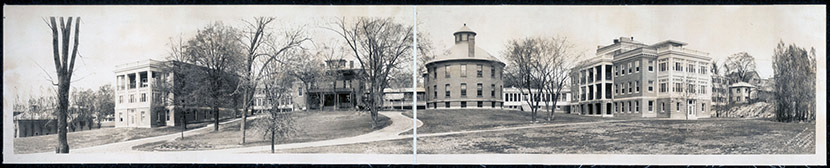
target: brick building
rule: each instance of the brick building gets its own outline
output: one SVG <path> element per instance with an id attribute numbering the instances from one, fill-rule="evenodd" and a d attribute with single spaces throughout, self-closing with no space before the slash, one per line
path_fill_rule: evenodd
<path id="1" fill-rule="evenodd" d="M 426 102 L 427 108 L 437 109 L 438 108 L 501 108 L 503 105 L 502 91 L 503 83 L 503 78 L 502 74 L 505 64 L 484 50 L 475 45 L 475 39 L 476 33 L 470 29 L 465 24 L 462 28 L 454 33 L 455 44 L 449 50 L 449 54 L 437 56 L 439 57 L 426 63 L 427 73 L 423 75 L 426 93 Z"/>

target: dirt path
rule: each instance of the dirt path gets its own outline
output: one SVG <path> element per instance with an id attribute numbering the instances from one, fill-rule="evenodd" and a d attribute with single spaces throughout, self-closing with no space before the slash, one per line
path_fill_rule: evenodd
<path id="1" fill-rule="evenodd" d="M 285 149 L 326 146 L 341 145 L 359 143 L 390 140 L 406 138 L 412 138 L 412 135 L 398 135 L 404 132 L 410 131 L 413 127 L 413 123 L 412 118 L 402 115 L 402 112 L 379 112 L 379 114 L 389 117 L 392 124 L 382 129 L 358 136 L 327 140 L 299 143 L 284 144 L 274 145 L 276 150 Z M 232 153 L 263 153 L 270 152 L 271 146 L 269 145 L 263 145 L 265 146 L 259 146 L 216 150 L 196 151 L 186 151 L 189 152 L 209 152 Z M 419 127 L 424 124 L 420 121 L 416 121 L 418 122 L 417 126 Z"/>

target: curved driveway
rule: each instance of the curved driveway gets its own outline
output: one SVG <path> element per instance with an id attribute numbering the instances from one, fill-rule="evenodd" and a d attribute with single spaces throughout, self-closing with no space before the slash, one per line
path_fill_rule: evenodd
<path id="1" fill-rule="evenodd" d="M 413 128 L 412 118 L 402 115 L 402 112 L 379 112 L 379 114 L 389 117 L 392 122 L 392 124 L 379 130 L 358 136 L 334 139 L 310 142 L 283 144 L 274 145 L 276 150 L 297 148 L 314 147 L 339 145 L 370 142 L 400 139 L 408 138 L 412 138 L 412 135 L 398 135 L 400 134 L 409 131 Z M 191 152 L 209 152 L 232 153 L 251 153 L 270 152 L 271 146 L 269 145 L 263 145 L 265 146 L 260 146 L 214 150 L 198 151 L 188 151 Z M 417 121 L 418 122 L 417 127 L 423 126 L 423 122 Z"/>

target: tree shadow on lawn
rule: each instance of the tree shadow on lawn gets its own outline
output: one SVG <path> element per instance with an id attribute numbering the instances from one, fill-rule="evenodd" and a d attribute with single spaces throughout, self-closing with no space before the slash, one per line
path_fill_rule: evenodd
<path id="1" fill-rule="evenodd" d="M 371 132 L 375 130 L 371 128 L 371 119 L 369 115 L 365 113 L 349 111 L 330 112 L 320 111 L 301 112 L 294 112 L 297 133 L 293 136 L 286 139 L 279 139 L 274 143 L 279 144 L 306 142 L 356 136 Z M 133 150 L 152 151 L 182 151 L 203 150 L 233 148 L 249 146 L 261 146 L 270 144 L 270 136 L 256 127 L 258 121 L 263 120 L 262 118 L 257 118 L 249 121 L 246 134 L 246 143 L 241 145 L 240 121 L 236 121 L 223 125 L 218 132 L 213 132 L 185 137 L 184 140 L 180 139 L 170 142 L 158 142 L 141 145 L 134 147 Z M 379 125 L 378 129 L 388 126 L 391 122 L 388 117 L 383 116 L 379 116 Z"/>

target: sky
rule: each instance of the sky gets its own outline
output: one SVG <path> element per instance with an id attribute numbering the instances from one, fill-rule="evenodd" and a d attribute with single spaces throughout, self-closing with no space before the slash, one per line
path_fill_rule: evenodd
<path id="1" fill-rule="evenodd" d="M 723 62 L 730 55 L 741 52 L 745 52 L 755 57 L 760 78 L 773 77 L 772 58 L 774 47 L 782 40 L 788 44 L 793 43 L 801 47 L 816 47 L 818 57 L 826 55 L 826 6 L 553 6 L 481 6 L 477 7 L 457 6 L 418 6 L 417 11 L 418 29 L 429 34 L 437 50 L 451 47 L 454 43 L 452 33 L 460 29 L 465 22 L 468 27 L 477 33 L 476 40 L 477 45 L 503 60 L 502 53 L 506 42 L 512 39 L 534 36 L 565 36 L 575 47 L 575 51 L 584 54 L 582 58 L 594 57 L 598 45 L 610 45 L 618 37 L 634 37 L 634 40 L 647 44 L 653 44 L 667 40 L 687 42 L 686 48 L 706 52 L 716 61 Z"/>
<path id="2" fill-rule="evenodd" d="M 186 39 L 193 36 L 197 30 L 215 21 L 238 27 L 244 25 L 242 20 L 260 16 L 273 16 L 279 19 L 276 29 L 303 26 L 315 41 L 336 40 L 336 34 L 322 28 L 336 18 L 361 16 L 378 17 L 393 17 L 395 21 L 411 25 L 417 20 L 418 35 L 431 39 L 436 50 L 442 51 L 452 46 L 452 33 L 461 28 L 464 23 L 477 32 L 476 45 L 500 58 L 505 43 L 511 39 L 533 36 L 562 36 L 568 38 L 585 58 L 594 56 L 597 45 L 610 45 L 613 39 L 621 37 L 633 37 L 637 41 L 650 44 L 671 39 L 688 43 L 687 48 L 708 52 L 714 60 L 723 61 L 730 55 L 740 52 L 746 52 L 755 57 L 760 77 L 767 78 L 772 76 L 772 53 L 775 46 L 780 40 L 803 47 L 815 47 L 819 56 L 826 55 L 826 11 L 824 6 L 416 6 L 389 6 L 139 6 L 6 6 L 4 7 L 3 50 L 4 106 L 19 95 L 24 99 L 29 96 L 42 94 L 53 88 L 48 80 L 49 76 L 55 77 L 51 51 L 51 33 L 44 20 L 49 16 L 78 16 L 82 18 L 80 51 L 81 56 L 76 63 L 76 73 L 73 77 L 72 87 L 87 89 L 113 83 L 115 65 L 149 59 L 163 60 L 168 53 L 170 39 L 181 37 Z M 823 67 L 824 58 L 820 56 L 819 67 Z"/>

